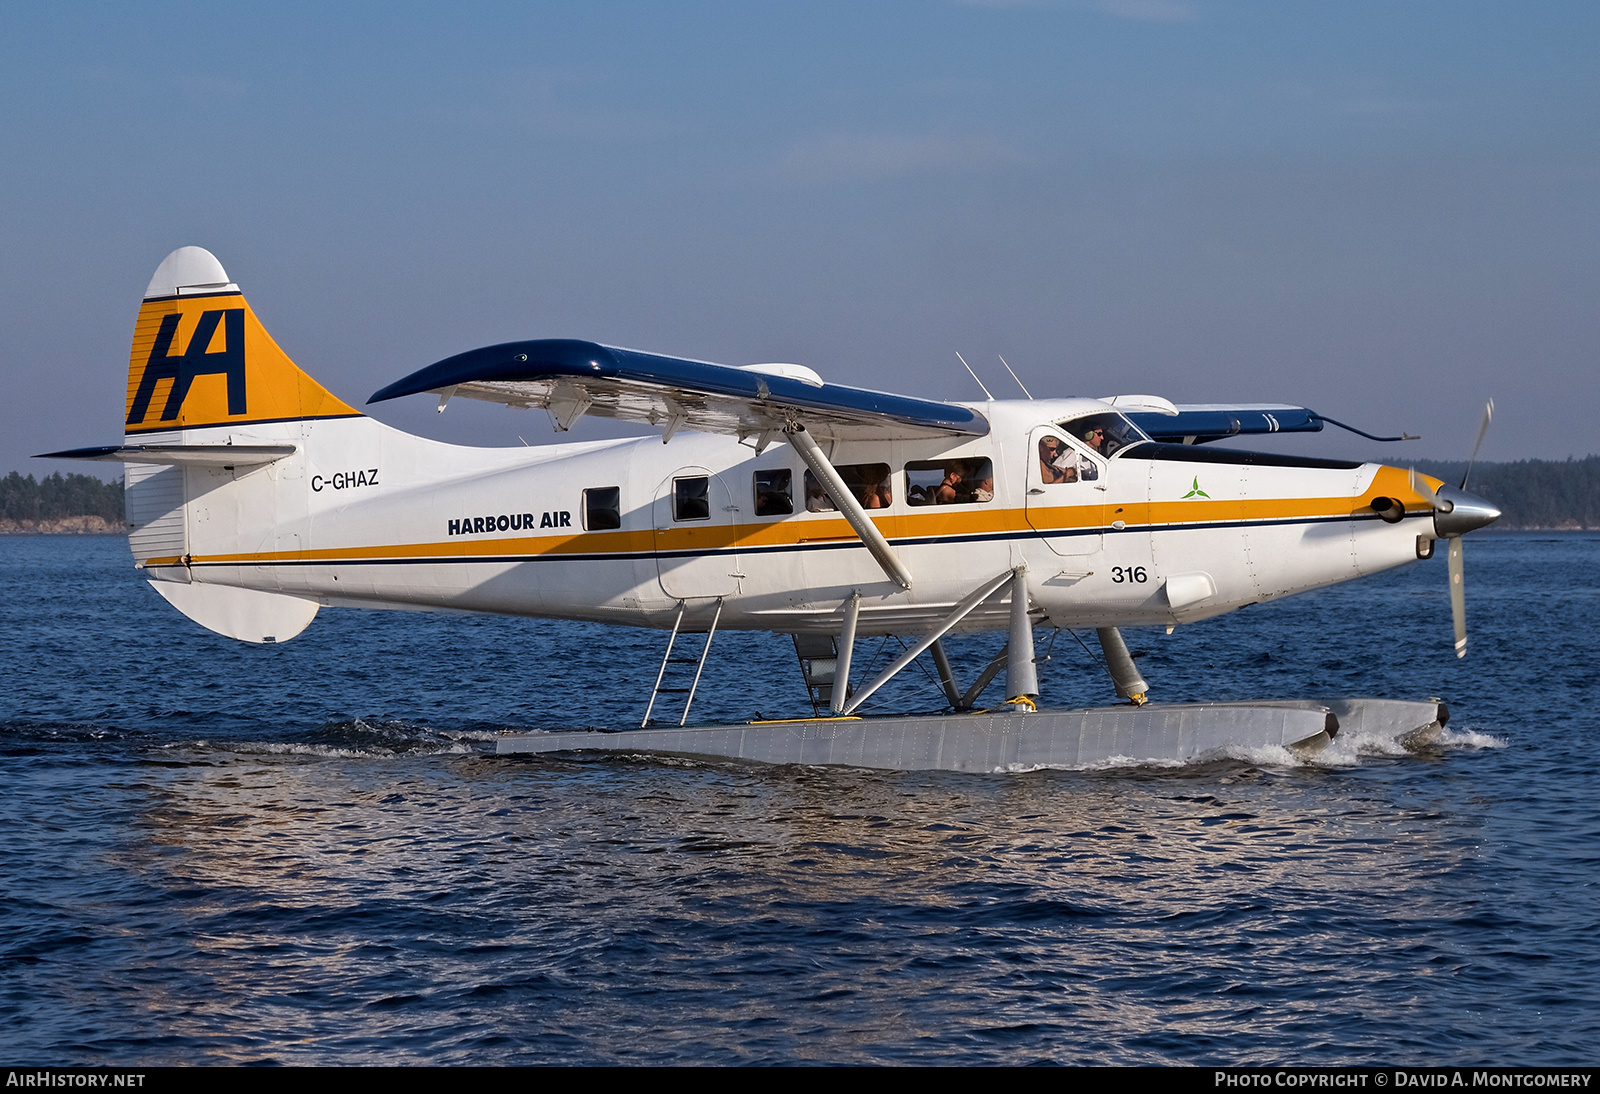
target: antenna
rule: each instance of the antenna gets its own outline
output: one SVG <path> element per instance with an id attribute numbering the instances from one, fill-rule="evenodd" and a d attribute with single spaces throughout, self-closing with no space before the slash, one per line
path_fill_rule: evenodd
<path id="1" fill-rule="evenodd" d="M 1003 356 L 997 355 L 1008 372 L 1017 383 L 1029 400 L 1034 400 L 1031 394 L 1014 371 L 1005 360 Z"/>
<path id="2" fill-rule="evenodd" d="M 994 401 L 994 398 L 959 352 L 958 350 L 956 355 L 966 369 L 982 390 L 989 401 Z"/>

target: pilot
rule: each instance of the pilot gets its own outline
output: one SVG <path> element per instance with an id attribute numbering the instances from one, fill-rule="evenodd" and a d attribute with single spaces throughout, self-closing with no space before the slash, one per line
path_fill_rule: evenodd
<path id="1" fill-rule="evenodd" d="M 1111 453 L 1111 445 L 1103 428 L 1099 426 L 1095 426 L 1085 431 L 1083 438 L 1090 448 L 1102 455 L 1108 457 Z"/>

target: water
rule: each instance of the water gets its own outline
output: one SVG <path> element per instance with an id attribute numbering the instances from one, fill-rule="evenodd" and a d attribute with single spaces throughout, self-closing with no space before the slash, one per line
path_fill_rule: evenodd
<path id="1" fill-rule="evenodd" d="M 1448 698 L 1455 715 L 1443 743 L 1416 756 L 1344 740 L 1313 762 L 1249 754 L 1182 767 L 975 776 L 598 759 L 497 758 L 488 751 L 502 729 L 629 725 L 643 711 L 662 635 L 529 620 L 326 610 L 304 635 L 281 647 L 246 647 L 199 630 L 142 585 L 119 538 L 0 538 L 0 821 L 0 1046 L 12 1063 L 736 1063 L 753 1062 L 1590 1064 L 1600 1037 L 1600 823 L 1593 680 L 1600 536 L 1471 536 L 1467 562 L 1472 648 L 1465 663 L 1452 657 L 1443 557 L 1391 574 L 1177 631 L 1128 632 L 1158 699 L 1366 694 Z M 697 715 L 716 719 L 801 713 L 804 695 L 786 638 L 718 635 Z M 1060 635 L 1041 676 L 1048 705 L 1107 702 L 1110 688 L 1072 637 Z M 935 685 L 910 672 L 878 709 L 936 707 Z M 967 679 L 999 641 L 975 635 L 951 650 Z"/>

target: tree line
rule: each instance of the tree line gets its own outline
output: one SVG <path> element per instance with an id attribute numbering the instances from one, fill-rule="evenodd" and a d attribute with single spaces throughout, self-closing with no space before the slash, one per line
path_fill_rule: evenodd
<path id="1" fill-rule="evenodd" d="M 1569 458 L 1565 461 L 1535 460 L 1475 464 L 1466 489 L 1496 504 L 1504 513 L 1496 527 L 1537 528 L 1579 528 L 1600 529 L 1600 455 L 1581 459 Z M 1459 487 L 1467 464 L 1463 462 L 1418 461 L 1417 469 Z"/>
<path id="2" fill-rule="evenodd" d="M 64 475 L 58 472 L 36 481 L 32 474 L 23 476 L 14 471 L 0 481 L 0 520 L 19 521 L 55 520 L 92 515 L 120 523 L 124 518 L 123 485 L 121 479 L 108 483 L 90 475 L 74 473 Z"/>
<path id="3" fill-rule="evenodd" d="M 1581 459 L 1520 461 L 1476 464 L 1467 488 L 1499 506 L 1504 514 L 1498 526 L 1524 528 L 1600 528 L 1600 455 Z M 119 523 L 124 517 L 122 480 L 107 483 L 90 475 L 55 473 L 38 480 L 14 471 L 0 481 L 0 520 L 35 521 L 94 516 Z M 1458 486 L 1466 466 L 1463 462 L 1418 461 L 1417 469 Z"/>

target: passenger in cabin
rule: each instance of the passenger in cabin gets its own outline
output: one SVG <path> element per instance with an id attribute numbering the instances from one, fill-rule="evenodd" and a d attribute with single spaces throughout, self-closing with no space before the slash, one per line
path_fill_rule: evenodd
<path id="1" fill-rule="evenodd" d="M 980 503 L 992 502 L 994 495 L 994 479 L 991 466 L 986 476 L 978 481 L 975 486 L 973 500 Z M 984 470 L 980 464 L 980 474 Z"/>
<path id="2" fill-rule="evenodd" d="M 1059 438 L 1052 436 L 1045 436 L 1039 443 L 1040 477 L 1043 484 L 1058 484 L 1078 481 L 1078 473 L 1077 462 L 1069 447 Z"/>
<path id="3" fill-rule="evenodd" d="M 892 504 L 893 495 L 890 475 L 887 464 L 865 464 L 861 465 L 841 465 L 835 468 L 846 488 L 863 509 L 884 509 Z M 812 472 L 805 473 L 805 503 L 808 512 L 833 512 L 836 507 Z"/>
<path id="4" fill-rule="evenodd" d="M 1093 481 L 1098 478 L 1098 467 L 1094 461 L 1083 455 L 1066 442 L 1056 437 L 1045 437 L 1040 443 L 1041 479 L 1045 484 L 1072 483 L 1082 481 Z"/>
<path id="5" fill-rule="evenodd" d="M 934 490 L 934 504 L 952 504 L 960 500 L 960 488 L 963 482 L 964 474 L 962 465 L 958 463 L 953 463 L 946 466 L 944 479 Z"/>
<path id="6" fill-rule="evenodd" d="M 863 487 L 862 504 L 865 509 L 884 509 L 890 507 L 893 498 L 892 487 L 887 465 L 866 465 L 864 469 L 870 474 L 881 475 L 881 480 L 866 482 Z"/>

